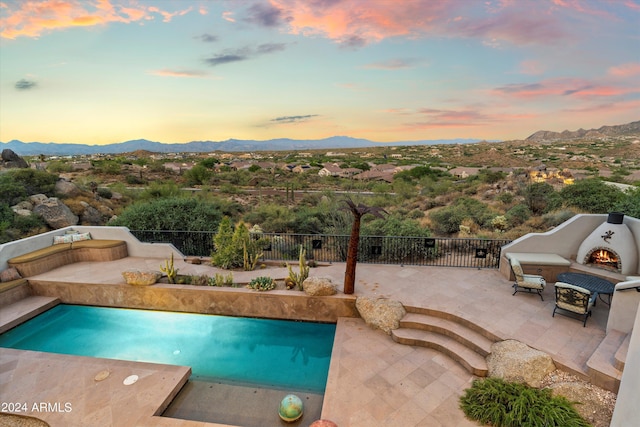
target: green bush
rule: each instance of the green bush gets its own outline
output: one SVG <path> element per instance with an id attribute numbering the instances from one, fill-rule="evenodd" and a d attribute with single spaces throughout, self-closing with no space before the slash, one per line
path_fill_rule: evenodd
<path id="1" fill-rule="evenodd" d="M 515 227 L 522 224 L 526 221 L 531 217 L 531 212 L 527 206 L 523 204 L 518 204 L 513 207 L 506 212 L 505 216 L 509 223 L 510 227 Z"/>
<path id="2" fill-rule="evenodd" d="M 531 388 L 524 384 L 507 382 L 499 378 L 488 378 L 483 380 L 477 379 L 473 381 L 471 388 L 467 389 L 460 399 L 460 406 L 466 416 L 483 424 L 498 427 L 588 427 L 589 425 L 577 412 L 566 398 L 559 396 L 552 396 L 551 389 L 539 389 Z"/>
<path id="3" fill-rule="evenodd" d="M 608 184 L 597 178 L 590 178 L 576 181 L 575 184 L 564 187 L 561 191 L 560 194 L 566 206 L 572 206 L 590 213 L 607 213 L 611 211 L 612 207 L 624 200 L 624 193 L 616 187 Z"/>
<path id="4" fill-rule="evenodd" d="M 32 169 L 12 169 L 0 174 L 0 196 L 2 201 L 11 200 L 10 204 L 17 202 L 16 198 L 38 194 L 44 194 L 48 196 L 54 196 L 55 184 L 57 180 L 58 176 L 43 171 Z"/>
<path id="5" fill-rule="evenodd" d="M 523 195 L 527 206 L 534 215 L 539 215 L 560 208 L 562 204 L 562 198 L 549 183 L 534 183 L 524 188 Z"/>
<path id="6" fill-rule="evenodd" d="M 621 212 L 626 215 L 631 216 L 636 218 L 640 218 L 640 188 L 636 188 L 630 190 L 626 192 L 624 198 L 614 204 L 612 211 Z"/>
<path id="7" fill-rule="evenodd" d="M 157 199 L 135 203 L 129 206 L 115 219 L 110 221 L 108 225 L 117 226 L 125 226 L 134 230 L 171 230 L 204 231 L 216 230 L 223 214 L 220 203 L 193 198 L 172 197 L 165 199 Z"/>

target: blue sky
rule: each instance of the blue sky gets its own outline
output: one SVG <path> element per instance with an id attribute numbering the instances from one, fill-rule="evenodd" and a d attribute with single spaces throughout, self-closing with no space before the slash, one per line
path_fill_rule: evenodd
<path id="1" fill-rule="evenodd" d="M 170 143 L 203 140 L 294 138 L 319 139 L 339 134 L 381 142 L 449 138 L 522 139 L 538 130 L 571 130 L 640 121 L 640 0 L 250 0 L 244 1 L 0 0 L 0 140 L 105 144 L 141 138 Z"/>

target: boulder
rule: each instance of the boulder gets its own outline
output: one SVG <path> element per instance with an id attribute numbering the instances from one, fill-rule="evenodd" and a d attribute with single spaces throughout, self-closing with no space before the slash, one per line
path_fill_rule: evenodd
<path id="1" fill-rule="evenodd" d="M 127 284 L 131 285 L 140 286 L 146 286 L 154 284 L 160 279 L 161 273 L 156 271 L 144 270 L 145 271 L 137 270 L 128 270 L 121 273 Z"/>
<path id="2" fill-rule="evenodd" d="M 49 198 L 44 202 L 36 205 L 33 210 L 35 214 L 40 215 L 49 226 L 54 229 L 58 229 L 78 224 L 79 218 L 63 203 L 57 198 Z"/>
<path id="3" fill-rule="evenodd" d="M 389 335 L 393 329 L 398 329 L 400 320 L 405 316 L 406 311 L 399 301 L 391 300 L 380 298 L 377 299 L 365 297 L 358 297 L 356 300 L 356 307 L 360 315 L 363 319 L 370 327 L 380 329 Z"/>
<path id="4" fill-rule="evenodd" d="M 328 296 L 333 295 L 337 293 L 337 289 L 336 285 L 331 282 L 331 279 L 327 278 L 313 277 L 309 277 L 303 281 L 303 289 L 306 294 L 312 296 Z"/>
<path id="5" fill-rule="evenodd" d="M 1 154 L 2 164 L 3 168 L 28 168 L 29 166 L 25 160 L 10 149 L 4 149 Z"/>
<path id="6" fill-rule="evenodd" d="M 103 225 L 102 215 L 100 211 L 86 202 L 82 201 L 80 203 L 84 208 L 84 209 L 80 216 L 80 220 L 81 224 L 86 225 L 98 226 Z"/>
<path id="7" fill-rule="evenodd" d="M 532 387 L 538 388 L 542 384 L 542 380 L 550 373 L 556 369 L 555 365 L 551 357 L 547 354 L 543 352 L 532 348 L 516 340 L 507 340 L 494 343 L 491 347 L 491 353 L 487 356 L 488 374 L 489 377 L 498 377 L 507 381 L 518 382 L 523 382 Z"/>
<path id="8" fill-rule="evenodd" d="M 47 201 L 49 197 L 43 194 L 36 194 L 28 197 L 28 201 L 34 206 L 41 204 Z"/>
<path id="9" fill-rule="evenodd" d="M 19 216 L 27 217 L 32 215 L 33 213 L 31 210 L 27 209 L 18 209 L 20 208 L 13 209 L 12 207 L 13 212 Z"/>
<path id="10" fill-rule="evenodd" d="M 64 197 L 74 197 L 80 194 L 80 190 L 75 184 L 64 179 L 59 179 L 55 185 L 55 192 Z"/>

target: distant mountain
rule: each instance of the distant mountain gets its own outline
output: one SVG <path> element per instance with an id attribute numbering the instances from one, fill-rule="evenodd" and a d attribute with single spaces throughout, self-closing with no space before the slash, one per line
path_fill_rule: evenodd
<path id="1" fill-rule="evenodd" d="M 438 140 L 404 141 L 385 143 L 374 142 L 369 140 L 353 138 L 345 136 L 336 136 L 317 140 L 297 140 L 285 138 L 267 140 L 263 141 L 230 139 L 225 141 L 193 141 L 185 143 L 162 143 L 141 139 L 105 145 L 93 145 L 62 143 L 23 142 L 18 140 L 14 140 L 4 143 L 0 142 L 0 149 L 10 149 L 21 156 L 38 155 L 66 155 L 115 154 L 132 152 L 142 150 L 159 153 L 194 152 L 210 152 L 214 151 L 231 152 L 274 151 L 286 151 L 316 149 L 362 148 L 386 146 L 424 145 L 447 144 L 464 144 L 480 142 L 480 139 L 458 139 Z"/>
<path id="2" fill-rule="evenodd" d="M 626 124 L 611 126 L 603 126 L 598 129 L 593 129 L 587 130 L 581 129 L 574 131 L 570 131 L 566 130 L 562 132 L 544 131 L 539 131 L 526 138 L 527 141 L 545 141 L 562 139 L 591 138 L 595 138 L 609 136 L 621 136 L 636 135 L 640 134 L 640 120 Z"/>

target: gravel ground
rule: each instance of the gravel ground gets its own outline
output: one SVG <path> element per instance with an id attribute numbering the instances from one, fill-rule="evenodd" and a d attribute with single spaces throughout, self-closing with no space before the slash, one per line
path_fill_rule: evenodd
<path id="1" fill-rule="evenodd" d="M 615 393 L 605 390 L 560 370 L 556 370 L 543 379 L 541 388 L 552 388 L 555 394 L 563 395 L 572 402 L 580 402 L 574 406 L 582 417 L 595 427 L 606 427 L 610 426 L 611 419 L 617 396 Z"/>

